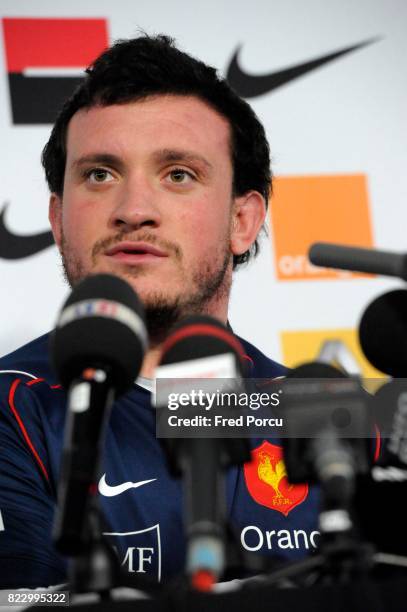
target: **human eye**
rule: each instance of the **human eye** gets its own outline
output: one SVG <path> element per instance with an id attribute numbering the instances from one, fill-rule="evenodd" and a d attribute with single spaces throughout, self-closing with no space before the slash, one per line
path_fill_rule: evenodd
<path id="1" fill-rule="evenodd" d="M 174 168 L 169 171 L 167 176 L 172 184 L 176 184 L 181 185 L 190 183 L 193 180 L 195 180 L 195 177 L 193 173 L 182 168 Z"/>
<path id="2" fill-rule="evenodd" d="M 97 184 L 106 183 L 112 181 L 114 177 L 110 171 L 106 169 L 101 167 L 93 168 L 85 170 L 84 175 L 87 181 L 92 184 Z"/>

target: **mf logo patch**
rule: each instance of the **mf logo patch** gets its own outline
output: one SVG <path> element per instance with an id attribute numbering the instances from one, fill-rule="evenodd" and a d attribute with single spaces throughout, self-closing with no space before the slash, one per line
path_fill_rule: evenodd
<path id="1" fill-rule="evenodd" d="M 152 576 L 156 576 L 159 582 L 161 578 L 161 545 L 160 526 L 157 524 L 149 528 L 140 531 L 122 532 L 104 532 L 103 535 L 108 536 L 111 543 L 116 550 L 118 554 L 122 567 L 130 573 L 146 573 Z"/>
<path id="2" fill-rule="evenodd" d="M 107 23 L 105 19 L 55 18 L 3 18 L 4 42 L 13 124 L 45 124 L 54 122 L 59 109 L 83 78 L 83 70 L 108 46 Z"/>
<path id="3" fill-rule="evenodd" d="M 252 451 L 252 460 L 244 465 L 244 472 L 246 485 L 251 496 L 258 503 L 271 509 L 276 510 L 287 516 L 290 511 L 306 499 L 308 492 L 308 485 L 293 485 L 288 482 L 285 466 L 282 455 L 282 448 L 265 441 L 261 445 Z"/>
<path id="4" fill-rule="evenodd" d="M 373 244 L 366 177 L 362 175 L 334 175 L 328 176 L 281 177 L 275 179 L 274 192 L 270 205 L 271 225 L 273 235 L 276 275 L 279 280 L 303 280 L 351 278 L 363 276 L 361 274 L 316 267 L 309 263 L 307 255 L 310 245 L 317 241 L 324 241 L 371 248 Z"/>

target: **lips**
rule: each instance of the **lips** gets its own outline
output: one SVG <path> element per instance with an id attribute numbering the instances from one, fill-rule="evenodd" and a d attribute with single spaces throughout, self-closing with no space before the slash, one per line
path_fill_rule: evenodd
<path id="1" fill-rule="evenodd" d="M 107 256 L 122 262 L 131 263 L 137 263 L 155 261 L 168 256 L 165 252 L 154 246 L 148 243 L 142 242 L 135 242 L 127 241 L 116 244 L 105 253 Z"/>

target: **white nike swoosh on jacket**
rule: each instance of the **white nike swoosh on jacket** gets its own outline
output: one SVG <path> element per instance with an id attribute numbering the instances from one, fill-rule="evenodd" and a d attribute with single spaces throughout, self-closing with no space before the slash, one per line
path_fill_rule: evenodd
<path id="1" fill-rule="evenodd" d="M 112 497 L 123 493 L 128 490 L 133 488 L 137 488 L 144 485 L 155 481 L 156 479 L 152 479 L 136 482 L 126 482 L 115 486 L 111 486 L 106 483 L 106 474 L 103 474 L 98 484 L 98 489 L 101 494 L 108 497 Z"/>

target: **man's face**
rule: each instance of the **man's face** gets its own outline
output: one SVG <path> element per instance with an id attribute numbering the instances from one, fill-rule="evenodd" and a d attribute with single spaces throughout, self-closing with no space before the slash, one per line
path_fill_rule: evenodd
<path id="1" fill-rule="evenodd" d="M 198 312 L 225 315 L 231 280 L 231 237 L 233 232 L 235 203 L 232 197 L 232 171 L 229 124 L 224 118 L 197 98 L 171 95 L 151 98 L 142 101 L 78 111 L 70 120 L 67 137 L 67 153 L 63 197 L 51 196 L 50 217 L 56 241 L 62 253 L 66 274 L 72 285 L 90 273 L 106 272 L 120 276 L 132 285 L 148 309 L 177 308 L 177 316 Z"/>

